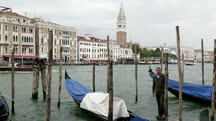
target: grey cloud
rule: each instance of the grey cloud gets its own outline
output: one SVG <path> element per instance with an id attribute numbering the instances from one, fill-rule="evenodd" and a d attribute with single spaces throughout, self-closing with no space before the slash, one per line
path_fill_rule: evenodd
<path id="1" fill-rule="evenodd" d="M 213 41 L 216 36 L 216 12 L 215 14 L 216 9 L 214 5 L 216 4 L 216 0 L 39 0 L 35 1 L 31 0 L 1 0 L 0 5 L 1 5 L 13 8 L 13 11 L 22 14 L 26 12 L 29 17 L 41 17 L 47 20 L 60 24 L 72 26 L 76 27 L 78 30 L 78 35 L 84 35 L 85 33 L 89 33 L 94 35 L 98 37 L 105 38 L 108 33 L 111 37 L 111 39 L 115 39 L 116 33 L 116 25 L 117 17 L 119 10 L 121 1 L 123 3 L 124 9 L 127 17 L 128 41 L 140 42 L 142 46 L 159 46 L 164 44 L 162 43 L 167 43 L 167 45 L 176 45 L 176 37 L 175 26 L 180 25 L 182 44 L 196 48 L 200 48 L 200 40 L 202 37 L 205 41 L 205 48 L 211 50 L 212 50 L 213 46 Z"/>

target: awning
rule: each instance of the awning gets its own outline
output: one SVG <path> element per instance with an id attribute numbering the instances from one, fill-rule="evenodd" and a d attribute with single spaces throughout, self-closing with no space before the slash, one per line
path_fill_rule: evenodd
<path id="1" fill-rule="evenodd" d="M 31 59 L 39 58 L 36 56 L 14 56 L 14 58 L 19 58 L 17 59 L 22 58 L 20 59 L 24 58 Z M 2 57 L 6 57 L 10 58 L 12 56 L 10 55 L 5 55 Z"/>
<path id="2" fill-rule="evenodd" d="M 0 56 L 0 59 L 4 58 Z"/>

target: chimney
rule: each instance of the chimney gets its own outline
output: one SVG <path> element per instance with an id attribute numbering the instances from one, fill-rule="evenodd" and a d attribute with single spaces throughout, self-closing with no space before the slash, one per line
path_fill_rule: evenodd
<path id="1" fill-rule="evenodd" d="M 27 13 L 25 11 L 25 16 L 27 16 Z"/>

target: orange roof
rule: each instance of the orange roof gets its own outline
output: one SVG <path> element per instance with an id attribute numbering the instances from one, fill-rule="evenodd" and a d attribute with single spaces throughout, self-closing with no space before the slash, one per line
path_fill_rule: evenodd
<path id="1" fill-rule="evenodd" d="M 30 19 L 27 17 L 13 12 L 7 12 L 9 11 L 5 12 L 0 12 L 0 14 L 2 14 L 11 16 L 20 17 L 27 19 Z"/>

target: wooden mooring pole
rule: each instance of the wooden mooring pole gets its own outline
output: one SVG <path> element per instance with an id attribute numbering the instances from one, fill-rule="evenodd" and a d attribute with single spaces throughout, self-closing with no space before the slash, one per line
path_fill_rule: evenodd
<path id="1" fill-rule="evenodd" d="M 46 97 L 46 110 L 45 121 L 50 121 L 50 113 L 51 97 L 51 85 L 52 73 L 52 69 L 53 53 L 53 31 L 51 31 L 53 30 L 49 31 L 49 37 L 48 44 L 49 42 L 48 47 L 48 75 L 47 82 Z"/>
<path id="2" fill-rule="evenodd" d="M 179 26 L 176 26 L 176 30 L 177 40 L 177 47 L 178 61 L 178 65 L 179 79 L 179 121 L 182 121 L 182 75 L 181 72 L 182 74 L 181 67 L 181 60 L 180 45 L 180 39 L 179 30 Z"/>
<path id="3" fill-rule="evenodd" d="M 211 121 L 214 121 L 215 105 L 215 84 L 216 80 L 215 82 L 216 78 L 216 38 L 214 41 L 214 62 L 213 66 L 214 64 L 213 69 L 213 74 L 212 89 L 212 94 L 211 109 L 211 117 L 210 115 Z"/>
<path id="4" fill-rule="evenodd" d="M 166 53 L 166 57 L 165 68 L 165 119 L 168 120 L 168 53 Z"/>
<path id="5" fill-rule="evenodd" d="M 163 47 L 161 47 L 161 73 L 163 73 Z"/>
<path id="6" fill-rule="evenodd" d="M 135 100 L 137 103 L 138 99 L 138 75 L 137 70 L 138 72 L 137 63 L 137 58 L 136 45 L 135 46 L 135 76 L 136 90 L 136 95 Z"/>
<path id="7" fill-rule="evenodd" d="M 201 39 L 201 44 L 202 58 L 202 85 L 204 85 L 204 50 L 203 43 L 203 39 Z"/>
<path id="8" fill-rule="evenodd" d="M 184 54 L 182 54 L 182 68 L 181 68 L 182 70 L 181 74 L 182 72 L 182 82 L 184 82 L 184 65 L 185 63 L 184 58 Z"/>
<path id="9" fill-rule="evenodd" d="M 93 63 L 93 92 L 95 92 L 95 63 Z"/>
<path id="10" fill-rule="evenodd" d="M 61 94 L 61 90 L 62 76 L 62 47 L 60 47 L 60 58 L 59 71 L 59 82 L 58 95 L 58 102 L 57 106 L 60 107 Z"/>
<path id="11" fill-rule="evenodd" d="M 38 62 L 40 62 L 41 76 L 42 89 L 43 95 L 43 99 L 46 99 L 46 91 L 47 83 L 46 85 L 47 79 L 47 74 L 46 67 L 46 63 L 45 59 L 40 59 L 40 61 Z"/>
<path id="12" fill-rule="evenodd" d="M 109 58 L 110 53 L 109 42 L 109 36 L 107 36 L 107 48 L 108 60 L 108 64 L 109 62 L 110 56 Z M 110 77 L 108 76 L 107 79 L 107 93 L 109 93 L 109 83 Z M 108 74 L 109 76 L 109 71 L 107 72 L 107 76 Z M 109 70 L 109 65 L 108 66 L 108 70 Z"/>
<path id="13" fill-rule="evenodd" d="M 111 58 L 111 55 L 109 51 L 108 51 L 108 75 L 107 79 L 109 83 L 108 82 L 109 86 L 108 85 L 109 89 L 109 110 L 108 117 L 108 121 L 113 121 L 113 66 Z M 109 50 L 109 39 L 107 41 L 107 46 L 108 48 L 107 49 Z M 108 35 L 107 38 L 109 38 L 109 37 Z"/>
<path id="14" fill-rule="evenodd" d="M 13 47 L 12 52 L 11 60 L 12 62 L 12 66 L 11 79 L 11 85 L 12 99 L 12 114 L 16 113 L 15 112 L 15 107 L 14 109 L 15 101 L 15 88 L 14 75 L 15 71 L 14 64 L 14 55 L 15 51 Z"/>
<path id="15" fill-rule="evenodd" d="M 32 91 L 32 99 L 38 99 L 38 95 L 39 81 L 39 73 L 40 69 L 39 58 L 35 58 L 37 59 L 34 59 L 33 64 L 33 76 Z"/>

